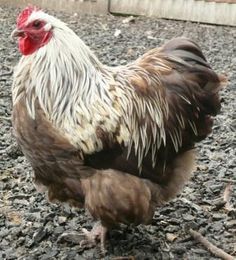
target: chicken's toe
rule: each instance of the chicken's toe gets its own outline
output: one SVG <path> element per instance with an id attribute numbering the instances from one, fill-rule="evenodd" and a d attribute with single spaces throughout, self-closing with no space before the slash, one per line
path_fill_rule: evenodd
<path id="1" fill-rule="evenodd" d="M 84 238 L 84 234 L 74 231 L 68 231 L 63 233 L 58 237 L 57 242 L 64 243 L 66 242 L 67 243 L 80 244 L 83 238 Z"/>

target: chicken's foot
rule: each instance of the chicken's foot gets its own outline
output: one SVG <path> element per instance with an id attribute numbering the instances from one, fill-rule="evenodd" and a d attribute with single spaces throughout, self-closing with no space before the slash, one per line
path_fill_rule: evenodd
<path id="1" fill-rule="evenodd" d="M 102 255 L 105 255 L 106 253 L 105 245 L 107 230 L 107 228 L 101 225 L 103 224 L 96 222 L 91 231 L 86 230 L 88 229 L 83 228 L 82 231 L 84 233 L 85 237 L 85 239 L 80 242 L 80 246 L 92 247 L 96 246 L 97 242 L 100 241 L 101 245 L 101 251 Z"/>

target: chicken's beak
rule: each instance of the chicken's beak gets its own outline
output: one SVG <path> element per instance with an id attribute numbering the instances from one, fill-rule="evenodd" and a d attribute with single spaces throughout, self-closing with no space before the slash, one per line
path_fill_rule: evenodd
<path id="1" fill-rule="evenodd" d="M 11 39 L 13 40 L 17 37 L 23 37 L 25 34 L 23 30 L 17 28 L 13 30 L 11 34 Z"/>

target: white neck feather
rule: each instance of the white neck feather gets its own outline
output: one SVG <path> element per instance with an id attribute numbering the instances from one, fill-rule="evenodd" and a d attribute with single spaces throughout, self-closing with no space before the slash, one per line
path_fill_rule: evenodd
<path id="1" fill-rule="evenodd" d="M 109 123 L 109 131 L 115 131 L 116 123 L 118 116 L 117 112 L 112 107 L 114 97 L 109 88 L 114 82 L 111 70 L 100 63 L 96 57 L 92 52 L 74 32 L 61 22 L 60 27 L 54 28 L 54 34 L 49 43 L 30 56 L 23 56 L 15 71 L 15 79 L 13 85 L 13 105 L 24 95 L 25 95 L 27 109 L 30 116 L 35 119 L 35 101 L 37 99 L 47 118 L 59 129 L 64 133 L 69 132 L 70 136 L 74 136 L 75 140 L 71 141 L 78 144 L 78 126 L 89 127 L 89 121 L 91 125 L 91 118 L 97 126 L 100 119 L 101 121 L 105 114 L 113 115 L 110 119 L 114 123 Z M 90 150 L 97 149 L 92 146 Z M 75 133 L 73 135 L 73 125 Z M 82 140 L 87 138 L 81 137 Z M 99 109 L 99 113 L 95 112 Z"/>

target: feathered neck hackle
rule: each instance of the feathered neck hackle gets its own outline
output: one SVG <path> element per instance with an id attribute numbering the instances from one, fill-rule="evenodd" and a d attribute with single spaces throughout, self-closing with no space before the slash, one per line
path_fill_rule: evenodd
<path id="1" fill-rule="evenodd" d="M 40 105 L 50 119 L 57 120 L 67 111 L 75 107 L 72 105 L 82 99 L 86 108 L 94 101 L 94 95 L 99 95 L 104 101 L 109 103 L 106 97 L 109 93 L 106 90 L 108 83 L 111 78 L 108 72 L 92 52 L 76 34 L 63 23 L 58 20 L 58 26 L 53 30 L 54 35 L 48 44 L 30 56 L 23 56 L 17 69 L 25 70 L 27 66 L 30 71 L 30 79 L 25 90 L 27 99 L 28 110 L 33 118 L 35 118 L 34 103 L 37 96 Z M 14 93 L 12 102 L 16 102 L 19 93 Z M 19 74 L 18 70 L 15 74 Z"/>
<path id="2" fill-rule="evenodd" d="M 92 137 L 94 133 L 89 133 L 89 128 L 96 127 L 105 116 L 109 122 L 105 122 L 108 131 L 114 132 L 118 118 L 118 114 L 117 110 L 113 108 L 114 93 L 110 90 L 114 84 L 112 73 L 110 68 L 102 65 L 93 53 L 75 33 L 62 22 L 53 17 L 54 21 L 57 26 L 53 28 L 53 36 L 47 45 L 41 48 L 32 55 L 22 57 L 15 71 L 13 86 L 13 105 L 23 97 L 25 101 L 29 115 L 34 119 L 36 115 L 35 109 L 37 102 L 43 110 L 46 116 L 53 124 L 65 134 L 69 136 L 72 143 L 78 145 L 78 132 L 80 128 L 87 129 L 83 136 L 80 130 L 80 136 L 81 142 L 85 139 Z M 90 140 L 86 145 L 80 144 L 86 152 L 93 151 L 101 148 L 101 141 L 97 140 Z"/>

